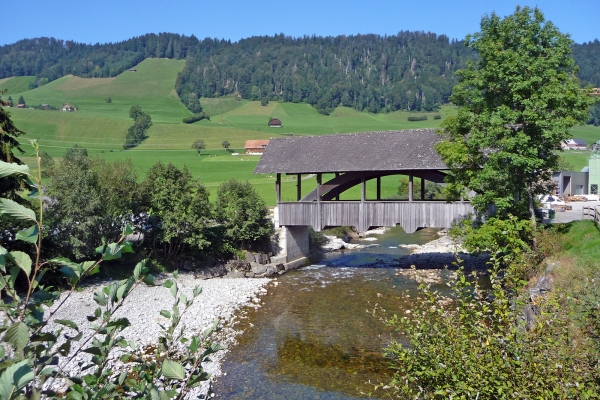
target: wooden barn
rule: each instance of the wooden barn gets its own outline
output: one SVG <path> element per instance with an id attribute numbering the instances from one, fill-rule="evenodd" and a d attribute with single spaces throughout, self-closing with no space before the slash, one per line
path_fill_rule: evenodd
<path id="1" fill-rule="evenodd" d="M 262 154 L 269 143 L 269 140 L 247 140 L 245 144 L 245 150 L 246 154 Z"/>
<path id="2" fill-rule="evenodd" d="M 282 127 L 282 123 L 279 119 L 275 117 L 275 118 L 270 119 L 268 125 L 269 127 L 273 127 L 278 128 Z"/>

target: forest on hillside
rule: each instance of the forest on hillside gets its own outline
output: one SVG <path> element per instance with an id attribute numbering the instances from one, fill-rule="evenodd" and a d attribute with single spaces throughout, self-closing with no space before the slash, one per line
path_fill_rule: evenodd
<path id="1" fill-rule="evenodd" d="M 367 35 L 324 37 L 314 35 L 294 38 L 282 34 L 271 36 L 253 37 L 236 42 L 207 38 L 201 41 L 195 37 L 169 33 L 149 34 L 116 43 L 90 45 L 50 38 L 25 39 L 13 44 L 0 47 L 0 79 L 12 76 L 37 76 L 30 89 L 70 74 L 82 77 L 113 77 L 134 66 L 146 58 L 186 59 L 186 65 L 178 77 L 175 88 L 184 104 L 193 112 L 201 112 L 200 98 L 236 95 L 248 100 L 296 102 L 309 103 L 325 114 L 338 105 L 348 106 L 361 111 L 380 112 L 403 110 L 430 111 L 447 102 L 456 81 L 455 71 L 465 67 L 467 61 L 478 56 L 461 41 L 451 40 L 446 36 L 422 32 L 403 31 L 391 36 Z M 583 83 L 600 87 L 600 41 L 573 45 L 573 56 L 580 68 L 579 75 Z"/>

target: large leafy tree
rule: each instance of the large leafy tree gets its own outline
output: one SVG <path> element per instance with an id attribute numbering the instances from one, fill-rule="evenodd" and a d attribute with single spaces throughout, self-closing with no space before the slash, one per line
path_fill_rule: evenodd
<path id="1" fill-rule="evenodd" d="M 221 184 L 218 190 L 217 195 L 216 212 L 217 220 L 225 229 L 225 238 L 228 243 L 235 247 L 249 249 L 259 242 L 269 237 L 273 232 L 273 224 L 267 219 L 268 211 L 265 203 L 248 181 L 244 182 L 233 179 Z"/>
<path id="2" fill-rule="evenodd" d="M 109 163 L 102 159 L 89 159 L 86 148 L 74 147 L 67 150 L 59 167 L 53 168 L 51 178 L 46 185 L 51 207 L 46 214 L 45 222 L 49 231 L 54 233 L 49 238 L 55 248 L 62 254 L 80 259 L 93 256 L 97 245 L 103 238 L 109 241 L 118 239 L 123 227 L 140 211 L 141 203 L 136 176 L 130 161 L 121 161 Z"/>
<path id="3" fill-rule="evenodd" d="M 592 101 L 576 77 L 577 69 L 570 55 L 572 42 L 569 36 L 560 32 L 557 27 L 545 19 L 539 8 L 517 7 L 513 14 L 502 19 L 495 14 L 483 17 L 480 32 L 467 36 L 465 44 L 479 53 L 477 63 L 469 62 L 467 68 L 459 72 L 459 83 L 455 86 L 451 100 L 460 107 L 457 115 L 447 119 L 442 126 L 448 138 L 436 147 L 451 170 L 450 189 L 458 192 L 468 190 L 477 193 L 471 201 L 481 213 L 493 205 L 497 207 L 500 216 L 512 213 L 523 217 L 528 216 L 535 222 L 535 196 L 544 190 L 540 183 L 548 180 L 559 159 L 557 152 L 560 141 L 569 137 L 569 129 L 575 125 L 585 122 Z"/>
<path id="4" fill-rule="evenodd" d="M 212 215 L 212 208 L 210 203 L 208 190 L 195 179 L 191 175 L 185 166 L 181 170 L 170 163 L 166 165 L 159 161 L 150 168 L 146 175 L 146 179 L 143 184 L 144 196 L 149 202 L 150 223 L 154 228 L 154 237 L 155 243 L 162 251 L 167 260 L 171 260 L 178 255 L 187 250 L 203 250 L 211 244 L 208 238 L 208 231 Z"/>

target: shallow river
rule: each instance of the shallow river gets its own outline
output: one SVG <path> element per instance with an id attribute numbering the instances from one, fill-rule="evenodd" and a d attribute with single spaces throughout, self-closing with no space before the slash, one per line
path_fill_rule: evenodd
<path id="1" fill-rule="evenodd" d="M 396 275 L 395 260 L 408 253 L 397 244 L 421 244 L 438 238 L 436 231 L 427 229 L 406 235 L 399 227 L 377 236 L 378 240 L 363 242 L 367 244 L 378 244 L 378 247 L 327 254 L 316 264 L 285 274 L 277 279 L 279 284 L 268 288 L 269 294 L 263 297 L 262 308 L 246 310 L 248 318 L 235 327 L 245 331 L 239 338 L 239 343 L 225 358 L 221 370 L 227 375 L 219 377 L 213 388 L 220 399 L 339 399 L 368 398 L 375 385 L 389 377 L 388 363 L 381 355 L 383 349 L 393 338 L 401 339 L 369 312 L 378 304 L 390 313 L 404 313 L 412 307 L 409 301 L 415 298 L 418 283 L 403 274 Z M 407 291 L 412 295 L 408 300 L 400 294 Z M 376 398 L 383 395 L 375 392 L 370 396 Z M 447 286 L 440 284 L 442 290 Z"/>

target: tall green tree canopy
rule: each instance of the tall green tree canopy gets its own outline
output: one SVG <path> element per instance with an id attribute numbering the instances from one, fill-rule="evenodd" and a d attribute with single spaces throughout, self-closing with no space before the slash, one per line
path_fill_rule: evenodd
<path id="1" fill-rule="evenodd" d="M 24 133 L 15 126 L 10 117 L 10 113 L 2 107 L 10 104 L 0 98 L 0 160 L 5 162 L 22 164 L 21 160 L 15 156 L 14 151 L 15 149 L 22 154 L 24 152 L 21 148 L 17 138 Z M 19 186 L 20 178 L 13 176 L 0 178 L 0 196 L 14 199 Z"/>
<path id="2" fill-rule="evenodd" d="M 574 61 L 570 56 L 572 42 L 569 36 L 560 32 L 554 24 L 545 20 L 539 8 L 517 7 L 515 13 L 502 19 L 495 14 L 483 17 L 480 32 L 467 36 L 465 44 L 479 53 L 478 62 L 469 62 L 467 68 L 458 72 L 459 82 L 454 89 L 451 100 L 460 107 L 457 115 L 447 119 L 442 126 L 448 138 L 436 147 L 452 172 L 450 178 L 450 189 L 458 192 L 468 190 L 477 193 L 472 202 L 481 213 L 495 203 L 501 216 L 510 213 L 530 217 L 534 222 L 534 200 L 536 195 L 544 191 L 542 183 L 551 178 L 551 172 L 557 165 L 559 157 L 556 152 L 562 139 L 570 138 L 569 129 L 575 125 L 585 122 L 592 100 L 580 86 Z"/>
<path id="3" fill-rule="evenodd" d="M 161 246 L 163 253 L 167 260 L 171 260 L 186 250 L 203 250 L 211 244 L 208 238 L 208 229 L 212 215 L 212 207 L 210 203 L 208 190 L 196 179 L 195 180 L 185 166 L 181 170 L 170 163 L 164 164 L 158 160 L 148 171 L 143 186 L 144 196 L 149 202 L 149 213 L 154 221 L 155 227 L 153 234 L 155 243 Z"/>
<path id="4" fill-rule="evenodd" d="M 247 181 L 244 182 L 233 179 L 220 185 L 217 192 L 216 213 L 216 219 L 225 229 L 225 239 L 234 246 L 239 248 L 250 249 L 256 244 L 272 235 L 274 228 L 270 220 L 268 220 L 268 209 L 264 201 L 258 194 L 253 186 Z"/>

